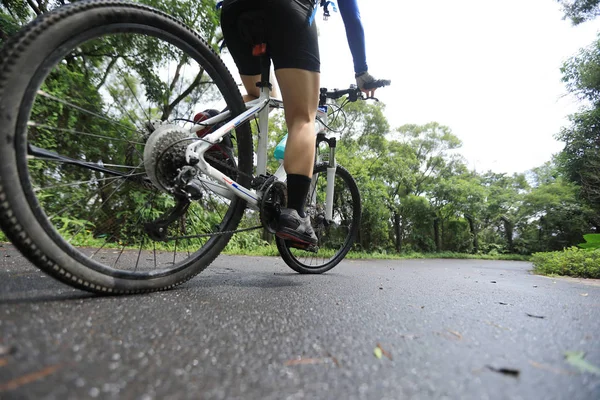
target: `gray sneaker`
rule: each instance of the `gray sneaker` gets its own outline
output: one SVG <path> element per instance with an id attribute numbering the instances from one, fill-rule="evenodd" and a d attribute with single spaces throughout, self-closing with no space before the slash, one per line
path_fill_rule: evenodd
<path id="1" fill-rule="evenodd" d="M 282 208 L 279 217 L 279 225 L 276 234 L 277 237 L 307 246 L 313 246 L 318 243 L 318 239 L 314 232 L 310 223 L 310 217 L 308 216 L 302 218 L 295 209 L 287 208 Z"/>

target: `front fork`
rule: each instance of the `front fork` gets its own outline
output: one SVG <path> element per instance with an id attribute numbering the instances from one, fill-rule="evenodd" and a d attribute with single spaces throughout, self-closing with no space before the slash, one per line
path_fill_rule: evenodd
<path id="1" fill-rule="evenodd" d="M 336 164 L 335 154 L 336 144 L 336 138 L 326 138 L 322 132 L 317 135 L 317 140 L 316 144 L 317 150 L 316 154 L 318 155 L 318 147 L 322 142 L 326 142 L 329 147 L 329 154 L 327 170 L 327 183 L 326 188 L 325 211 L 325 217 L 326 221 L 332 221 L 335 180 Z M 310 191 L 311 195 L 310 204 L 316 204 L 316 193 L 315 186 L 317 182 L 317 176 L 313 174 Z M 320 161 L 317 157 L 317 165 Z"/>
<path id="2" fill-rule="evenodd" d="M 329 147 L 329 153 L 327 171 L 327 180 L 325 206 L 325 217 L 327 221 L 332 221 L 335 180 L 335 174 L 337 166 L 335 156 L 336 142 L 336 138 L 326 138 L 324 133 L 320 133 L 317 135 L 315 157 L 315 166 L 319 164 L 321 161 L 318 150 L 320 144 L 326 142 Z M 307 205 L 315 207 L 317 201 L 316 194 L 317 176 L 313 174 L 309 191 L 310 197 Z M 286 174 L 282 163 L 274 175 L 281 181 L 286 181 Z"/>

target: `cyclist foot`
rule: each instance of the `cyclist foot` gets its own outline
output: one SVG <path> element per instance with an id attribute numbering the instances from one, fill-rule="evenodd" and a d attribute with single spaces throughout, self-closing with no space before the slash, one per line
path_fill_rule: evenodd
<path id="1" fill-rule="evenodd" d="M 277 237 L 287 240 L 293 244 L 292 247 L 296 247 L 305 249 L 316 246 L 318 242 L 318 239 L 315 234 L 310 223 L 310 218 L 307 216 L 303 218 L 299 216 L 298 212 L 294 209 L 286 208 L 282 208 L 279 217 L 279 225 L 276 234 Z"/>

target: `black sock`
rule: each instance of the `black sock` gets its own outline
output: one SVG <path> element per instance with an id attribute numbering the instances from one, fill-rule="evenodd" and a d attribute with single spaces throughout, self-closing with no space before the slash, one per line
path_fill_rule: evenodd
<path id="1" fill-rule="evenodd" d="M 288 208 L 296 209 L 301 218 L 305 218 L 304 208 L 305 202 L 310 186 L 311 178 L 303 175 L 295 174 L 287 174 L 287 187 L 288 197 L 287 204 Z"/>

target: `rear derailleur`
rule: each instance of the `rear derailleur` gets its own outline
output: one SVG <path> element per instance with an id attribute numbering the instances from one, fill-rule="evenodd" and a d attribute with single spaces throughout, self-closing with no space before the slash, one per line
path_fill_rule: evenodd
<path id="1" fill-rule="evenodd" d="M 144 230 L 151 239 L 158 241 L 168 241 L 168 226 L 183 216 L 187 211 L 192 201 L 199 201 L 202 197 L 202 187 L 200 182 L 197 178 L 197 171 L 194 167 L 186 166 L 180 170 L 173 187 L 172 192 L 176 201 L 176 205 L 171 209 L 155 220 L 144 224 Z"/>

